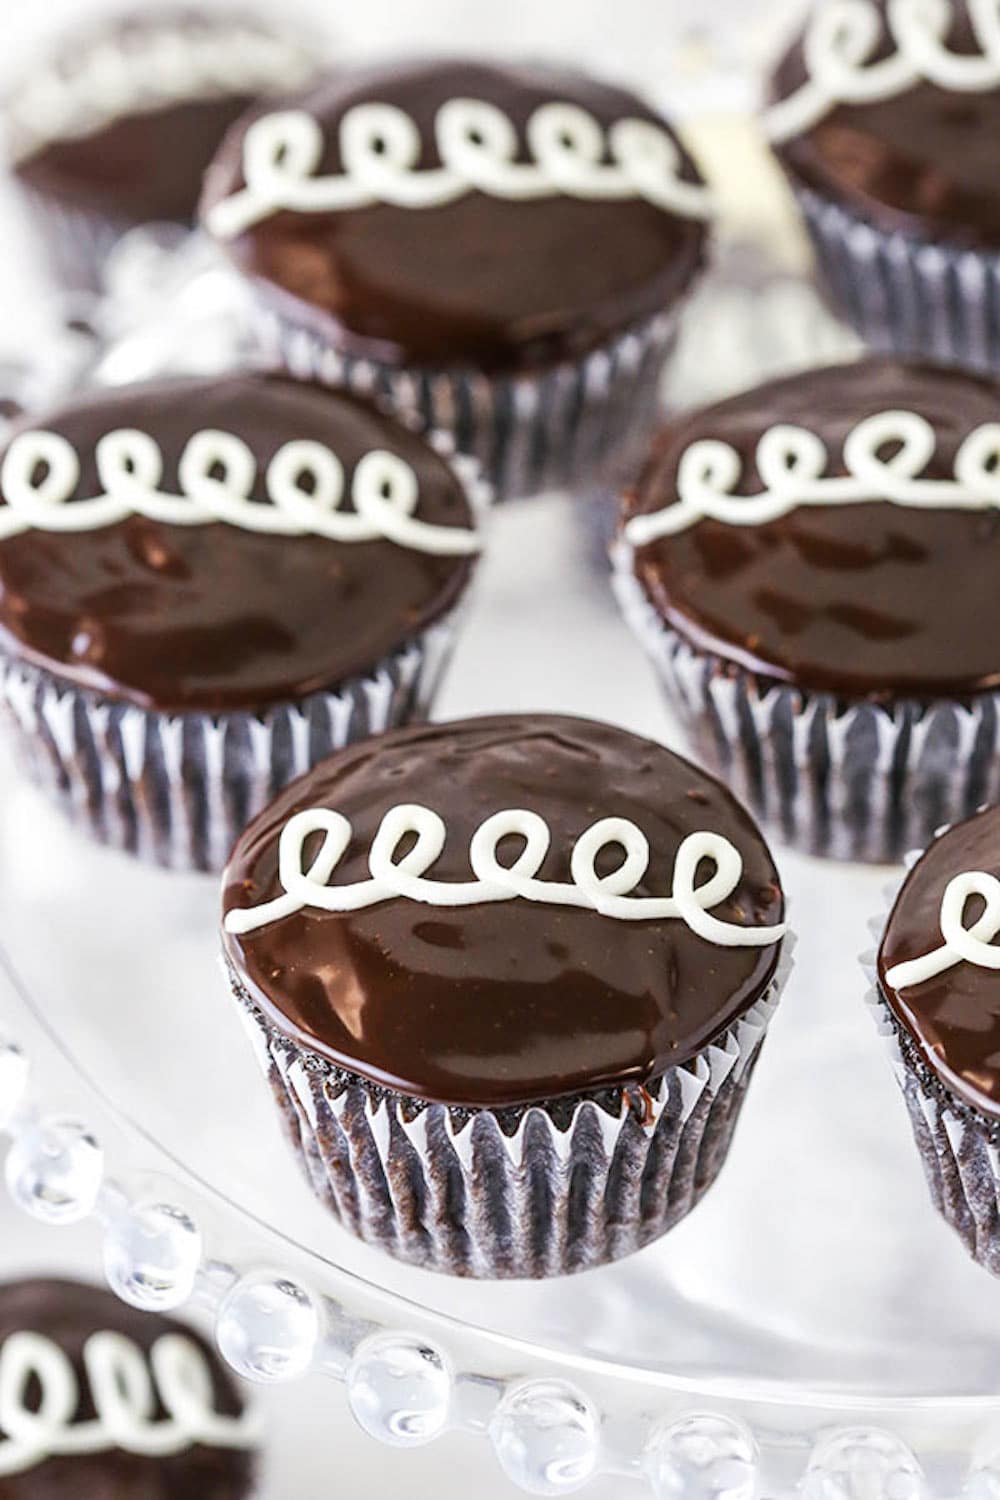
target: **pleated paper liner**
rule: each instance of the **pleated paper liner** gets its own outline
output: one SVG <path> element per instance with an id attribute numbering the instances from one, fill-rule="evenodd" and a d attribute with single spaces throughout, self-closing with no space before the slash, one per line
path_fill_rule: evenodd
<path id="1" fill-rule="evenodd" d="M 687 1214 L 715 1179 L 724 1161 L 766 1031 L 791 966 L 791 942 L 786 938 L 776 974 L 764 996 L 698 1055 L 651 1083 L 640 1106 L 636 1089 L 610 1088 L 568 1099 L 502 1109 L 461 1109 L 415 1100 L 369 1083 L 287 1037 L 249 997 L 227 960 L 229 982 L 290 1143 L 313 1190 L 346 1229 L 404 1262 L 468 1278 L 537 1278 L 581 1271 L 628 1255 L 657 1239 Z"/>

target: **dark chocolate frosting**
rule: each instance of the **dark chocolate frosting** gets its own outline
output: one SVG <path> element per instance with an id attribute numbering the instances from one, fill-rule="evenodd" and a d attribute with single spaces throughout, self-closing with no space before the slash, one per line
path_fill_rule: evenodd
<path id="1" fill-rule="evenodd" d="M 871 503 L 800 507 L 767 524 L 742 526 L 706 519 L 637 550 L 634 568 L 649 599 L 673 628 L 695 645 L 770 678 L 851 698 L 962 696 L 1000 687 L 1000 510 L 924 509 L 888 503 L 873 494 Z M 869 414 L 894 410 L 914 412 L 934 425 L 937 446 L 923 477 L 952 479 L 957 448 L 975 427 L 998 420 L 1000 386 L 983 377 L 874 357 L 770 383 L 712 407 L 682 416 L 661 432 L 643 475 L 626 500 L 626 514 L 654 512 L 676 500 L 679 459 L 692 442 L 718 438 L 737 449 L 743 470 L 738 494 L 761 492 L 754 455 L 761 435 L 775 424 L 797 424 L 820 436 L 829 453 L 828 475 L 844 474 L 843 445 L 847 433 Z"/>
<path id="2" fill-rule="evenodd" d="M 92 1500 L 241 1500 L 253 1489 L 256 1461 L 251 1449 L 195 1446 L 158 1457 L 133 1453 L 113 1447 L 98 1451 L 48 1457 L 19 1472 L 0 1478 L 0 1493 L 8 1500 Z M 107 1291 L 83 1283 L 58 1279 L 31 1279 L 0 1285 L 0 1355 L 6 1340 L 15 1334 L 29 1332 L 41 1335 L 58 1346 L 73 1366 L 81 1398 L 73 1421 L 92 1421 L 96 1413 L 84 1367 L 83 1348 L 90 1335 L 107 1331 L 121 1334 L 145 1353 L 165 1334 L 180 1334 L 195 1344 L 204 1356 L 211 1376 L 213 1409 L 218 1414 L 237 1418 L 245 1407 L 236 1386 L 209 1345 L 189 1327 L 160 1315 L 131 1309 Z M 167 1415 L 157 1400 L 155 1420 L 162 1420 Z M 0 1427 L 0 1442 L 7 1436 Z"/>
<path id="3" fill-rule="evenodd" d="M 383 203 L 338 213 L 278 213 L 223 245 L 242 269 L 325 325 L 332 341 L 402 363 L 469 364 L 485 368 L 529 368 L 581 355 L 628 327 L 668 307 L 684 291 L 702 262 L 704 224 L 665 211 L 640 198 L 605 202 L 561 195 L 518 201 L 472 192 L 443 206 L 408 209 Z M 476 98 L 500 107 L 518 130 L 522 160 L 529 160 L 524 133 L 528 117 L 540 105 L 557 100 L 583 106 L 605 127 L 626 116 L 665 124 L 632 94 L 567 69 L 525 66 L 504 68 L 469 62 L 422 62 L 334 74 L 296 102 L 321 123 L 326 141 L 319 173 L 341 171 L 337 126 L 347 109 L 372 100 L 397 106 L 413 118 L 424 142 L 420 168 L 440 166 L 432 126 L 439 106 L 453 98 Z M 241 187 L 245 120 L 230 132 L 206 178 L 203 212 Z M 700 181 L 688 156 L 683 156 L 685 177 Z"/>
<path id="4" fill-rule="evenodd" d="M 409 1096 L 456 1105 L 501 1107 L 650 1080 L 695 1054 L 759 999 L 773 976 L 780 947 L 725 947 L 697 937 L 681 920 L 622 921 L 585 909 L 518 900 L 451 908 L 394 899 L 345 916 L 308 909 L 238 937 L 227 933 L 224 944 L 239 984 L 288 1035 L 350 1071 Z M 575 840 L 600 817 L 619 816 L 635 821 L 650 842 L 650 866 L 635 894 L 669 895 L 677 846 L 692 831 L 711 830 L 731 840 L 744 860 L 740 885 L 713 914 L 744 925 L 772 925 L 781 919 L 783 901 L 773 861 L 754 823 L 723 786 L 663 747 L 611 726 L 552 714 L 484 718 L 397 731 L 333 757 L 287 789 L 241 836 L 224 879 L 224 910 L 258 904 L 282 893 L 277 875 L 278 839 L 290 816 L 304 807 L 324 806 L 342 812 L 353 825 L 353 840 L 334 878 L 337 884 L 368 878 L 367 853 L 383 815 L 398 803 L 418 803 L 440 813 L 447 825 L 447 845 L 429 875 L 442 880 L 470 881 L 469 841 L 479 825 L 499 809 L 522 808 L 540 813 L 551 829 L 551 844 L 538 878 L 567 882 Z M 510 864 L 523 845 L 508 837 L 499 844 L 500 861 Z M 620 853 L 608 851 L 606 873 L 620 864 Z"/>
<path id="5" fill-rule="evenodd" d="M 878 954 L 880 988 L 902 1030 L 924 1064 L 952 1091 L 981 1111 L 1000 1118 L 1000 972 L 962 961 L 934 978 L 896 991 L 885 976 L 896 965 L 924 955 L 942 946 L 940 919 L 942 897 L 951 878 L 961 873 L 977 870 L 1000 878 L 1000 808 L 993 807 L 948 830 L 929 847 L 910 872 L 894 904 Z M 975 896 L 968 901 L 963 924 L 971 927 L 983 912 L 982 898 Z"/>
<path id="6" fill-rule="evenodd" d="M 34 529 L 0 540 L 0 649 L 106 695 L 161 709 L 255 709 L 335 686 L 372 668 L 447 611 L 462 591 L 471 567 L 470 557 L 433 555 L 385 540 L 342 543 L 314 536 L 273 536 L 229 524 L 171 525 L 135 515 L 110 527 L 66 533 Z M 356 398 L 276 376 L 238 374 L 219 379 L 178 379 L 88 394 L 53 412 L 36 414 L 20 428 L 54 430 L 69 439 L 80 455 L 79 498 L 99 494 L 94 445 L 109 429 L 138 428 L 153 437 L 163 454 L 162 490 L 178 494 L 178 459 L 192 434 L 209 428 L 234 433 L 249 445 L 258 463 L 251 498 L 264 499 L 265 467 L 288 440 L 311 439 L 329 446 L 343 463 L 347 492 L 357 462 L 372 449 L 386 449 L 411 465 L 420 484 L 416 518 L 444 526 L 472 524 L 467 497 L 448 465 L 421 439 Z"/>
<path id="7" fill-rule="evenodd" d="M 141 105 L 127 107 L 96 129 L 39 142 L 15 162 L 14 171 L 30 187 L 66 202 L 118 219 L 141 221 L 167 220 L 189 223 L 194 220 L 204 173 L 227 130 L 260 97 L 257 88 L 228 87 L 223 83 L 206 84 L 199 95 L 193 79 L 191 97 L 163 101 L 149 109 L 149 92 Z M 265 37 L 270 30 L 260 21 L 234 12 L 214 19 L 191 7 L 136 11 L 109 25 L 85 27 L 64 37 L 50 66 L 69 77 L 93 49 L 113 47 L 132 55 L 152 33 L 174 32 L 195 52 L 201 38 L 210 43 L 239 26 L 251 27 Z M 16 89 L 8 104 L 15 150 L 19 140 Z M 276 75 L 275 87 L 286 87 L 288 79 Z"/>
<path id="8" fill-rule="evenodd" d="M 899 95 L 864 103 L 838 104 L 809 130 L 777 145 L 777 153 L 793 179 L 838 200 L 887 229 L 899 228 L 968 245 L 995 249 L 1000 247 L 1000 188 L 993 145 L 1000 131 L 1000 89 L 954 92 L 921 80 Z M 808 78 L 801 40 L 797 40 L 779 64 L 772 82 L 773 97 L 784 100 Z M 979 54 L 964 0 L 949 0 L 953 18 L 947 41 L 949 50 L 962 54 Z M 883 39 L 872 58 L 883 57 L 894 51 L 885 24 L 886 0 L 875 0 L 883 25 Z"/>

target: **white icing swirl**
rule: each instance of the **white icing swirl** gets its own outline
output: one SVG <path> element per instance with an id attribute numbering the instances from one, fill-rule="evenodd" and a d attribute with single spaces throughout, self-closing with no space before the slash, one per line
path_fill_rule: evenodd
<path id="1" fill-rule="evenodd" d="M 78 55 L 29 76 L 7 103 L 6 114 L 15 136 L 15 156 L 22 159 L 52 141 L 89 136 L 126 113 L 151 113 L 183 101 L 237 94 L 277 93 L 304 84 L 316 66 L 304 44 L 234 19 L 214 25 L 147 24 L 132 31 L 111 32 L 83 48 Z"/>
<path id="2" fill-rule="evenodd" d="M 765 131 L 774 142 L 783 142 L 807 132 L 838 105 L 864 104 L 896 97 L 924 81 L 953 92 L 985 92 L 1000 87 L 1000 0 L 966 0 L 978 54 L 965 55 L 952 52 L 945 43 L 956 13 L 949 0 L 889 0 L 886 15 L 889 39 L 896 50 L 883 59 L 872 61 L 884 36 L 882 15 L 873 0 L 826 0 L 809 22 L 802 42 L 807 81 L 790 95 L 764 112 Z"/>
<path id="3" fill-rule="evenodd" d="M 454 98 L 438 109 L 434 134 L 442 166 L 420 170 L 421 134 L 409 114 L 385 103 L 362 103 L 346 111 L 338 127 L 342 173 L 317 177 L 325 145 L 322 125 L 305 110 L 282 111 L 263 116 L 248 127 L 243 144 L 244 187 L 212 207 L 206 222 L 215 235 L 229 239 L 281 210 L 330 213 L 382 203 L 413 209 L 445 205 L 474 191 L 515 201 L 556 195 L 609 201 L 642 198 L 668 213 L 703 219 L 713 212 L 708 188 L 681 177 L 682 157 L 668 130 L 646 119 L 622 118 L 605 130 L 588 111 L 571 103 L 549 102 L 534 110 L 525 130 L 533 162 L 517 162 L 518 135 L 505 112 L 483 100 Z"/>
<path id="4" fill-rule="evenodd" d="M 584 908 L 620 921 L 680 920 L 705 941 L 728 947 L 762 947 L 780 941 L 785 925 L 753 928 L 730 923 L 711 915 L 711 909 L 728 899 L 739 885 L 744 867 L 738 849 L 724 837 L 706 830 L 687 835 L 676 852 L 670 897 L 638 897 L 631 894 L 647 873 L 651 856 L 647 839 L 632 821 L 617 817 L 600 818 L 581 835 L 572 848 L 569 883 L 537 879 L 552 840 L 549 826 L 537 812 L 508 808 L 485 819 L 471 839 L 469 854 L 474 881 L 445 883 L 426 876 L 444 849 L 447 833 L 444 819 L 423 805 L 400 804 L 386 812 L 370 848 L 368 880 L 337 886 L 329 883 L 350 844 L 353 827 L 341 813 L 327 808 L 307 808 L 290 817 L 279 839 L 279 881 L 285 894 L 259 906 L 229 910 L 224 927 L 232 935 L 246 934 L 308 908 L 328 912 L 355 912 L 398 897 L 436 907 L 459 907 L 521 899 L 536 903 Z M 501 840 L 512 835 L 524 841 L 522 849 L 510 867 L 500 863 L 497 852 Z M 598 858 L 606 848 L 620 848 L 625 855 L 619 867 L 603 877 L 597 873 Z M 303 854 L 308 839 L 321 832 L 322 843 L 308 868 Z M 695 877 L 703 859 L 715 866 L 710 877 L 699 885 Z M 416 840 L 406 854 L 396 859 L 400 843 L 413 834 Z"/>
<path id="5" fill-rule="evenodd" d="M 147 1356 L 137 1344 L 116 1331 L 100 1331 L 89 1336 L 82 1350 L 86 1380 L 96 1415 L 91 1420 L 74 1421 L 81 1395 L 72 1362 L 60 1346 L 37 1332 L 22 1331 L 6 1337 L 0 1352 L 0 1477 L 20 1473 L 52 1457 L 121 1449 L 140 1456 L 163 1457 L 199 1445 L 240 1450 L 254 1445 L 259 1435 L 257 1422 L 249 1410 L 236 1417 L 215 1412 L 211 1371 L 204 1353 L 189 1337 L 171 1332 L 156 1339 Z M 33 1381 L 41 1393 L 36 1407 L 28 1403 Z M 167 1415 L 157 1418 L 157 1399 Z"/>
<path id="6" fill-rule="evenodd" d="M 138 429 L 115 429 L 102 436 L 96 446 L 96 464 L 103 492 L 90 498 L 73 499 L 80 478 L 80 458 L 71 443 L 58 432 L 30 429 L 11 441 L 0 467 L 0 541 L 29 529 L 70 532 L 110 527 L 135 514 L 166 524 L 188 526 L 221 522 L 255 532 L 293 536 L 313 535 L 339 542 L 361 542 L 383 538 L 411 550 L 440 555 L 467 555 L 480 550 L 477 532 L 418 520 L 419 485 L 415 470 L 399 456 L 378 448 L 365 454 L 355 466 L 349 490 L 354 513 L 341 509 L 346 492 L 343 465 L 330 447 L 312 440 L 288 441 L 273 455 L 264 477 L 269 504 L 250 499 L 257 472 L 257 461 L 245 441 L 231 433 L 209 428 L 195 433 L 185 445 L 178 464 L 179 496 L 159 490 L 164 460 L 152 436 Z"/>
<path id="7" fill-rule="evenodd" d="M 886 972 L 886 981 L 897 990 L 922 983 L 964 962 L 989 970 L 1000 970 L 1000 946 L 995 945 L 994 940 L 1000 932 L 1000 880 L 987 872 L 967 871 L 954 876 L 946 886 L 940 909 L 940 926 L 943 944 L 924 955 L 895 965 Z M 972 895 L 983 899 L 984 909 L 980 917 L 968 929 L 964 924 L 965 906 Z"/>
<path id="8" fill-rule="evenodd" d="M 779 424 L 764 432 L 756 449 L 756 466 L 764 490 L 747 496 L 733 494 L 741 478 L 741 457 L 733 446 L 715 439 L 697 440 L 684 450 L 678 467 L 677 500 L 659 511 L 633 517 L 625 526 L 625 539 L 636 548 L 681 531 L 707 517 L 734 526 L 760 526 L 778 519 L 797 508 L 856 504 L 874 500 L 915 508 L 992 509 L 1000 506 L 1000 422 L 983 424 L 968 434 L 956 454 L 953 479 L 921 478 L 936 449 L 936 431 L 928 421 L 914 412 L 886 411 L 865 418 L 850 431 L 842 448 L 847 475 L 826 477 L 830 459 L 826 446 L 814 432 L 791 424 Z M 886 448 L 894 449 L 889 457 L 881 456 Z"/>

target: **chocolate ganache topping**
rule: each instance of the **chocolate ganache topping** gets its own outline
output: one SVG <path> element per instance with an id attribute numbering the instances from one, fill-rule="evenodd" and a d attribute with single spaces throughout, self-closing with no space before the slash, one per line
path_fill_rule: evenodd
<path id="1" fill-rule="evenodd" d="M 6 1374 L 0 1398 L 0 1489 L 4 1496 L 62 1500 L 79 1495 L 110 1500 L 192 1500 L 241 1500 L 253 1490 L 256 1465 L 252 1438 L 253 1426 L 235 1386 L 216 1355 L 195 1331 L 169 1318 L 128 1308 L 105 1289 L 67 1280 L 39 1278 L 0 1285 L 0 1366 Z M 148 1412 L 140 1412 L 135 1395 L 148 1380 L 152 1398 Z M 69 1418 L 62 1420 L 60 1396 L 66 1396 Z M 128 1433 L 137 1451 L 127 1451 L 122 1439 Z M 175 1413 L 165 1406 L 175 1392 L 178 1399 Z M 128 1388 L 118 1387 L 129 1366 Z M 205 1441 L 189 1441 L 201 1431 Z M 4 1413 L 13 1430 L 3 1427 Z"/>
<path id="2" fill-rule="evenodd" d="M 546 886 L 531 899 L 489 899 L 477 893 L 470 905 L 430 904 L 399 894 L 347 912 L 302 905 L 245 933 L 225 932 L 225 948 L 239 987 L 289 1036 L 355 1074 L 420 1100 L 472 1107 L 517 1105 L 653 1079 L 695 1054 L 759 999 L 773 977 L 781 942 L 761 931 L 762 946 L 732 946 L 697 935 L 683 919 L 621 920 L 588 907 L 557 903 Z M 550 841 L 535 877 L 540 883 L 581 881 L 573 849 L 598 819 L 630 819 L 648 840 L 649 860 L 633 894 L 662 897 L 683 886 L 678 854 L 688 836 L 706 831 L 730 841 L 742 863 L 727 894 L 711 907 L 711 916 L 745 930 L 779 924 L 784 904 L 773 860 L 750 818 L 722 785 L 659 745 L 605 724 L 554 715 L 492 717 L 397 731 L 337 755 L 292 785 L 240 837 L 223 881 L 226 920 L 282 896 L 278 843 L 292 816 L 315 807 L 342 814 L 350 823 L 350 838 L 329 883 L 338 887 L 368 878 L 373 841 L 388 811 L 412 803 L 441 814 L 444 845 L 426 873 L 436 882 L 471 882 L 471 844 L 481 824 L 502 810 L 523 809 L 544 819 Z M 495 845 L 498 862 L 509 869 L 526 847 L 523 836 L 506 836 Z M 607 847 L 595 857 L 598 877 L 622 866 L 622 849 Z M 712 876 L 712 859 L 700 859 L 696 886 Z M 315 834 L 302 850 L 307 864 L 316 858 Z"/>
<path id="3" fill-rule="evenodd" d="M 909 230 L 966 245 L 992 249 L 1000 248 L 1000 188 L 992 143 L 1000 130 L 1000 55 L 995 48 L 985 55 L 993 69 L 984 69 L 981 86 L 956 88 L 945 86 L 950 64 L 946 56 L 942 76 L 926 77 L 919 64 L 907 69 L 906 86 L 872 90 L 873 97 L 846 101 L 838 98 L 812 125 L 776 142 L 777 153 L 793 179 L 841 202 L 885 228 Z M 887 0 L 862 0 L 872 17 L 875 42 L 866 56 L 865 69 L 891 58 L 919 58 L 928 30 L 919 4 L 901 7 L 897 29 L 904 45 L 889 31 Z M 965 59 L 981 59 L 985 54 L 964 0 L 945 0 L 943 10 L 949 17 L 942 36 L 931 43 L 931 55 L 939 59 L 944 51 Z M 771 84 L 775 101 L 786 101 L 816 76 L 808 65 L 801 36 L 780 62 Z M 807 26 L 814 29 L 824 4 L 819 5 Z M 826 0 L 825 10 L 842 7 L 841 0 Z M 820 47 L 820 55 L 831 61 L 829 47 Z M 934 8 L 923 5 L 924 17 Z"/>
<path id="4" fill-rule="evenodd" d="M 313 69 L 305 48 L 254 19 L 235 12 L 213 18 L 189 7 L 163 8 L 129 14 L 114 23 L 87 27 L 64 38 L 52 61 L 29 68 L 4 103 L 16 175 L 33 188 L 79 206 L 128 221 L 193 221 L 205 171 L 226 131 L 261 95 L 300 85 Z"/>
<path id="5" fill-rule="evenodd" d="M 948 830 L 929 847 L 910 872 L 894 904 L 878 954 L 879 986 L 904 1035 L 925 1065 L 953 1092 L 982 1112 L 1000 1118 L 1000 949 L 993 940 L 1000 929 L 1000 905 L 988 879 L 984 882 L 986 895 L 955 893 L 956 921 L 967 932 L 984 922 L 967 960 L 948 942 L 948 906 L 945 895 L 951 880 L 974 871 L 996 880 L 1000 875 L 1000 808 L 993 807 Z M 932 953 L 941 971 L 924 978 L 893 969 Z M 985 956 L 978 949 L 979 943 L 990 945 Z M 946 943 L 951 951 L 938 954 Z"/>
<path id="6" fill-rule="evenodd" d="M 679 530 L 648 540 L 638 524 L 627 521 L 625 534 L 636 547 L 634 568 L 648 598 L 671 626 L 692 644 L 767 677 L 849 698 L 962 696 L 1000 686 L 1000 497 L 996 461 L 1000 438 L 1000 386 L 984 378 L 927 365 L 872 358 L 778 381 L 678 419 L 662 431 L 638 484 L 625 500 L 626 517 L 669 516 L 677 506 Z M 748 500 L 745 515 L 738 497 L 764 496 L 767 513 Z M 682 487 L 689 497 L 682 513 L 677 498 Z"/>
<path id="7" fill-rule="evenodd" d="M 113 698 L 165 710 L 253 710 L 329 688 L 374 667 L 449 609 L 467 581 L 477 543 L 466 493 L 448 464 L 422 440 L 358 399 L 281 377 L 243 374 L 217 379 L 179 379 L 90 394 L 21 423 L 0 457 L 0 650 Z M 400 516 L 383 488 L 412 503 L 412 514 Z M 368 530 L 336 539 L 322 529 L 360 527 Z M 33 496 L 32 486 L 56 486 L 49 502 Z M 201 522 L 183 521 L 201 506 Z"/>
<path id="8" fill-rule="evenodd" d="M 624 120 L 655 126 L 668 152 L 676 154 L 676 176 L 689 186 L 701 180 L 665 122 L 632 94 L 566 69 L 536 66 L 503 68 L 462 61 L 424 61 L 334 74 L 289 106 L 315 121 L 321 132 L 318 161 L 305 178 L 339 178 L 337 193 L 357 182 L 344 160 L 341 123 L 358 106 L 390 107 L 393 139 L 376 139 L 372 149 L 395 150 L 396 136 L 417 130 L 415 161 L 400 174 L 404 183 L 360 206 L 277 211 L 220 241 L 242 270 L 331 329 L 334 342 L 398 363 L 467 364 L 490 369 L 531 368 L 580 355 L 677 301 L 702 263 L 705 217 L 672 211 L 637 191 L 590 192 L 585 169 L 572 193 L 558 187 L 539 192 L 461 190 L 418 205 L 412 198 L 442 166 L 439 132 L 442 110 L 472 100 L 488 108 L 483 126 L 470 123 L 460 149 L 490 157 L 486 167 L 471 170 L 499 182 L 492 137 L 513 131 L 513 162 L 538 166 L 528 123 L 541 107 L 569 104 L 591 116 L 585 132 L 598 131 L 597 165 L 614 165 L 613 126 Z M 219 223 L 215 210 L 247 185 L 245 148 L 255 121 L 243 120 L 230 132 L 207 176 L 202 212 L 210 228 Z M 377 159 L 366 175 L 382 181 Z M 368 146 L 349 131 L 353 151 Z"/>

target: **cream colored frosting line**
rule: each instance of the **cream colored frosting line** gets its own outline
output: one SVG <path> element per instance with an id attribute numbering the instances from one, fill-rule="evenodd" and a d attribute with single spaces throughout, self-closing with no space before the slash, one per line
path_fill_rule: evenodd
<path id="1" fill-rule="evenodd" d="M 135 514 L 173 526 L 224 523 L 260 533 L 295 536 L 313 535 L 340 542 L 362 542 L 383 538 L 407 549 L 441 555 L 468 555 L 481 549 L 477 531 L 422 522 L 416 515 L 420 496 L 416 471 L 401 458 L 385 450 L 370 450 L 355 466 L 349 488 L 353 511 L 342 510 L 346 487 L 343 464 L 327 445 L 306 439 L 284 443 L 267 466 L 265 484 L 269 504 L 250 499 L 258 464 L 247 443 L 232 433 L 208 428 L 194 434 L 185 446 L 178 465 L 179 496 L 161 492 L 163 457 L 153 437 L 137 429 L 116 429 L 105 434 L 96 445 L 96 464 L 103 492 L 90 498 L 73 499 L 80 477 L 79 455 L 63 435 L 42 429 L 18 433 L 9 446 L 0 469 L 0 540 L 31 529 L 71 532 L 110 527 Z M 302 485 L 306 476 L 312 481 L 309 492 Z"/>
<path id="2" fill-rule="evenodd" d="M 946 43 L 956 13 L 948 0 L 890 0 L 884 17 L 873 0 L 824 0 L 807 25 L 802 44 L 807 80 L 800 88 L 764 112 L 764 127 L 771 140 L 781 144 L 810 130 L 838 105 L 868 104 L 896 97 L 924 81 L 957 93 L 985 92 L 1000 87 L 1000 0 L 966 0 L 978 54 L 955 54 Z M 894 50 L 888 57 L 873 61 L 885 34 L 885 24 Z"/>
<path id="3" fill-rule="evenodd" d="M 1000 423 L 983 424 L 971 432 L 957 451 L 952 479 L 921 478 L 934 454 L 938 438 L 932 425 L 917 413 L 893 410 L 874 414 L 854 426 L 843 446 L 844 476 L 826 477 L 830 454 L 821 439 L 808 429 L 779 423 L 763 434 L 756 449 L 756 467 L 763 489 L 751 495 L 734 494 L 743 474 L 740 456 L 735 447 L 715 439 L 698 440 L 684 450 L 678 468 L 676 500 L 659 511 L 633 517 L 625 526 L 625 538 L 635 548 L 680 532 L 706 518 L 737 526 L 763 526 L 798 508 L 857 504 L 875 500 L 907 507 L 982 510 L 1000 507 Z M 888 447 L 894 450 L 888 459 L 881 456 Z"/>
<path id="4" fill-rule="evenodd" d="M 86 47 L 64 67 L 52 66 L 29 77 L 7 102 L 6 114 L 17 135 L 16 154 L 20 159 L 53 141 L 90 135 L 125 113 L 149 113 L 179 102 L 236 93 L 269 94 L 303 85 L 316 68 L 304 44 L 235 21 L 227 25 L 221 17 L 217 27 L 145 27 L 130 34 L 127 41 L 113 33 Z"/>
<path id="5" fill-rule="evenodd" d="M 1000 930 L 1000 880 L 985 871 L 967 871 L 956 875 L 946 886 L 940 908 L 940 927 L 943 944 L 921 956 L 895 965 L 886 972 L 886 982 L 898 991 L 925 982 L 964 962 L 989 970 L 1000 970 L 1000 947 L 993 943 Z M 985 905 L 982 915 L 967 929 L 964 924 L 965 906 L 972 896 L 981 897 Z"/>
<path id="6" fill-rule="evenodd" d="M 436 115 L 435 136 L 441 167 L 421 169 L 422 136 L 410 116 L 395 106 L 375 102 L 357 105 L 344 114 L 338 133 L 342 172 L 317 176 L 326 144 L 320 123 L 304 109 L 265 114 L 248 128 L 243 142 L 244 187 L 212 207 L 207 226 L 220 238 L 231 238 L 280 211 L 333 213 L 383 202 L 412 210 L 447 204 L 473 191 L 520 201 L 556 195 L 608 201 L 642 198 L 666 212 L 702 219 L 712 214 L 712 196 L 703 184 L 683 180 L 681 152 L 666 129 L 650 121 L 623 117 L 606 130 L 586 109 L 555 100 L 536 109 L 526 125 L 532 162 L 517 162 L 519 143 L 514 125 L 502 110 L 483 100 L 456 98 L 445 102 Z"/>
<path id="7" fill-rule="evenodd" d="M 0 1351 L 0 1477 L 23 1472 L 51 1457 L 118 1449 L 150 1457 L 164 1457 L 199 1445 L 240 1450 L 254 1445 L 259 1435 L 257 1422 L 247 1411 L 235 1418 L 215 1411 L 212 1375 L 204 1354 L 194 1341 L 180 1334 L 163 1334 L 151 1347 L 148 1356 L 131 1340 L 115 1331 L 95 1331 L 84 1344 L 83 1359 L 87 1387 L 96 1415 L 91 1420 L 74 1420 L 80 1405 L 80 1386 L 70 1359 L 59 1345 L 37 1332 L 21 1331 L 7 1336 Z M 35 1382 L 41 1395 L 37 1403 L 31 1399 Z M 158 1400 L 167 1416 L 156 1418 Z"/>
<path id="8" fill-rule="evenodd" d="M 786 931 L 784 925 L 752 927 L 730 923 L 711 915 L 711 910 L 731 896 L 742 878 L 743 862 L 733 843 L 709 830 L 688 834 L 675 856 L 671 896 L 641 897 L 631 894 L 646 876 L 651 858 L 647 838 L 632 821 L 612 816 L 597 821 L 581 835 L 572 849 L 569 884 L 537 878 L 551 844 L 551 831 L 541 815 L 524 809 L 506 809 L 487 818 L 474 833 L 469 852 L 473 881 L 445 882 L 426 877 L 445 847 L 447 828 L 441 816 L 420 804 L 399 804 L 386 813 L 372 843 L 368 860 L 370 879 L 352 884 L 329 884 L 354 834 L 349 820 L 337 811 L 324 808 L 308 808 L 292 816 L 279 838 L 279 878 L 284 895 L 258 906 L 228 911 L 225 930 L 234 935 L 247 934 L 306 909 L 347 913 L 399 898 L 438 907 L 460 907 L 520 899 L 542 904 L 581 907 L 620 921 L 680 920 L 706 941 L 726 947 L 758 947 L 777 943 Z M 523 840 L 523 848 L 510 867 L 501 864 L 497 853 L 500 842 L 511 835 Z M 609 875 L 597 875 L 598 858 L 606 848 L 618 848 L 625 854 L 621 865 Z M 318 832 L 323 842 L 308 868 L 305 864 L 305 845 Z M 698 885 L 695 877 L 703 859 L 712 863 L 712 876 Z M 401 842 L 412 835 L 416 842 L 402 858 L 395 858 Z"/>

